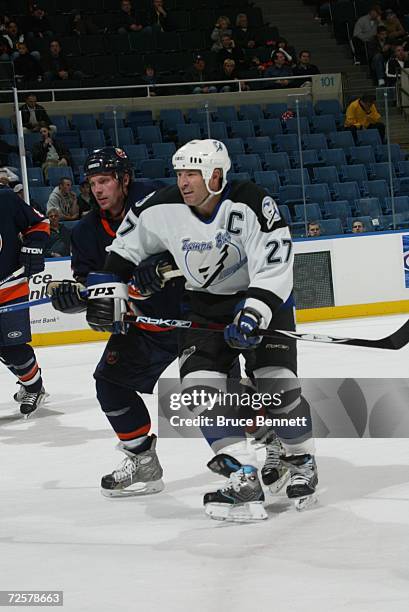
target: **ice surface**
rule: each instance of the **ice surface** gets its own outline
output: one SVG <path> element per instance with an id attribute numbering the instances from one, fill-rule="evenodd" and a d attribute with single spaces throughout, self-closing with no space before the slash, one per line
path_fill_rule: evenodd
<path id="1" fill-rule="evenodd" d="M 1 478 L 0 562 L 1 589 L 61 589 L 65 591 L 64 611 L 136 611 L 205 612 L 263 610 L 297 612 L 338 611 L 359 612 L 407 612 L 409 596 L 409 439 L 318 440 L 317 448 L 320 482 L 320 503 L 310 511 L 297 514 L 285 496 L 268 499 L 269 521 L 247 525 L 218 523 L 205 517 L 201 504 L 202 494 L 223 482 L 204 468 L 211 454 L 203 440 L 161 440 L 157 448 L 165 469 L 166 491 L 153 497 L 114 500 L 102 498 L 98 488 L 101 475 L 112 470 L 123 458 L 114 449 L 116 441 L 94 398 L 92 372 L 104 345 L 96 344 L 43 348 L 37 351 L 51 400 L 32 421 L 15 420 L 17 406 L 11 398 L 16 389 L 14 379 L 3 366 L 0 371 L 0 444 Z M 408 377 L 408 349 L 389 351 L 299 343 L 300 376 Z M 376 338 L 388 334 L 405 321 L 401 316 L 306 324 L 298 329 Z M 177 373 L 174 365 L 168 373 Z"/>

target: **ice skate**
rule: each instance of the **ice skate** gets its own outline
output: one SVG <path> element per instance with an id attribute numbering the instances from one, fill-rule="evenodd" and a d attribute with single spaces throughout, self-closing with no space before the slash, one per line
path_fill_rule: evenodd
<path id="1" fill-rule="evenodd" d="M 295 455 L 286 457 L 284 462 L 288 465 L 291 475 L 290 483 L 287 487 L 286 491 L 288 498 L 293 499 L 297 510 L 301 512 L 317 502 L 316 487 L 318 483 L 317 467 L 314 456 L 309 454 Z"/>
<path id="2" fill-rule="evenodd" d="M 266 450 L 266 459 L 263 467 L 261 470 L 261 475 L 263 483 L 267 486 L 272 494 L 275 494 L 283 488 L 290 478 L 290 470 L 282 462 L 281 458 L 285 453 L 280 441 L 274 432 L 264 441 Z"/>
<path id="3" fill-rule="evenodd" d="M 152 434 L 148 439 L 150 444 L 149 448 L 139 452 L 135 453 L 127 449 L 120 443 L 117 448 L 127 455 L 120 466 L 111 473 L 102 477 L 101 484 L 101 492 L 104 496 L 111 497 L 122 497 L 144 495 L 158 493 L 164 489 L 164 484 L 162 480 L 163 471 L 156 453 L 156 445 L 157 437 Z"/>
<path id="4" fill-rule="evenodd" d="M 38 392 L 28 392 L 24 386 L 21 386 L 21 389 L 14 395 L 14 399 L 20 403 L 20 411 L 22 415 L 26 418 L 28 418 L 37 410 L 39 406 L 45 402 L 49 395 L 42 386 Z"/>
<path id="5" fill-rule="evenodd" d="M 205 513 L 213 519 L 240 522 L 263 520 L 269 518 L 263 506 L 264 498 L 264 494 L 258 477 L 257 470 L 254 466 L 248 465 L 244 465 L 235 471 L 231 472 L 228 482 L 226 486 L 216 491 L 205 494 L 204 499 Z"/>

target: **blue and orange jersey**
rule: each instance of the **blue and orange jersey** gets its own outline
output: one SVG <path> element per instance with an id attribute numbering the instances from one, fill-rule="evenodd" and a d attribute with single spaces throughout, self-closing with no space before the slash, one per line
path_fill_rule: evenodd
<path id="1" fill-rule="evenodd" d="M 41 213 L 26 203 L 9 188 L 0 188 L 0 280 L 7 277 L 20 267 L 19 261 L 22 244 L 41 246 L 45 246 L 50 233 L 49 222 Z M 23 301 L 29 296 L 28 278 L 22 277 L 0 286 L 0 304 Z"/>

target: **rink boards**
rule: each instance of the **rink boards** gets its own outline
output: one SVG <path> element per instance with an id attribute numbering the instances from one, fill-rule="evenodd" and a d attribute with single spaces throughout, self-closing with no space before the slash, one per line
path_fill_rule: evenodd
<path id="1" fill-rule="evenodd" d="M 361 316 L 369 316 L 409 312 L 409 233 L 405 232 L 370 233 L 359 236 L 341 236 L 329 239 L 299 240 L 294 241 L 295 259 L 295 287 L 298 323 Z M 47 345 L 93 341 L 106 338 L 107 334 L 97 333 L 87 327 L 84 314 L 65 315 L 54 310 L 50 303 L 30 309 L 34 345 Z M 46 285 L 48 281 L 72 278 L 69 258 L 47 259 L 45 272 L 34 276 L 30 283 L 30 300 L 44 298 Z"/>

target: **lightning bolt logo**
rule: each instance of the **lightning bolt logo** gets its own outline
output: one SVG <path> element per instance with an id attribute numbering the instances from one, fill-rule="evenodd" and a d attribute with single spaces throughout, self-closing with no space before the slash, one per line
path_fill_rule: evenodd
<path id="1" fill-rule="evenodd" d="M 203 276 L 206 281 L 203 285 L 203 288 L 206 288 L 210 286 L 212 282 L 216 279 L 219 274 L 224 268 L 224 262 L 228 255 L 228 251 L 229 245 L 225 244 L 220 252 L 221 256 L 216 265 L 216 268 L 210 277 L 208 274 L 209 266 L 199 269 L 199 271 Z"/>

